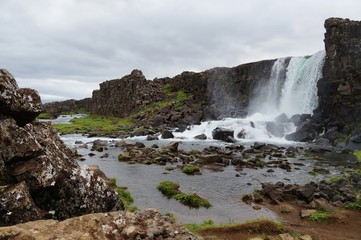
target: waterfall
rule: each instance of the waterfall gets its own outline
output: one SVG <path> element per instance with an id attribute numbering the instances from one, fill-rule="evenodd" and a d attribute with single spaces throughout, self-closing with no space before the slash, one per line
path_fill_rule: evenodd
<path id="1" fill-rule="evenodd" d="M 275 121 L 275 117 L 283 113 L 290 117 L 295 114 L 310 113 L 316 108 L 318 103 L 317 94 L 317 82 L 322 76 L 322 71 L 325 55 L 325 51 L 321 51 L 309 57 L 303 57 L 281 58 L 276 60 L 273 65 L 269 78 L 262 81 L 254 88 L 253 97 L 250 101 L 249 108 L 249 117 L 242 119 L 236 119 L 228 118 L 221 120 L 207 122 L 203 122 L 201 125 L 193 126 L 188 130 L 180 134 L 176 134 L 177 137 L 191 140 L 195 136 L 201 134 L 205 134 L 208 139 L 212 139 L 212 130 L 218 127 L 228 128 L 233 130 L 238 141 L 247 142 L 259 141 L 284 143 L 287 142 L 284 138 L 285 134 L 293 132 L 295 128 L 294 124 L 289 122 Z M 238 133 L 242 133 L 239 138 L 237 137 Z"/>
<path id="2" fill-rule="evenodd" d="M 317 92 L 317 82 L 322 76 L 322 71 L 325 55 L 325 51 L 321 51 L 309 57 L 292 57 L 286 65 L 286 58 L 277 59 L 272 67 L 270 76 L 264 84 L 259 84 L 254 90 L 254 98 L 250 100 L 249 110 L 251 114 L 258 113 L 275 116 L 284 113 L 290 117 L 295 114 L 300 113 L 311 113 L 316 108 L 318 103 Z"/>

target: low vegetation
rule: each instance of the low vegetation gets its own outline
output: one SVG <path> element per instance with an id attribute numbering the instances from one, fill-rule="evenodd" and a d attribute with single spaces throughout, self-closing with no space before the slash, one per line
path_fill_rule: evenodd
<path id="1" fill-rule="evenodd" d="M 192 175 L 193 174 L 201 172 L 200 171 L 200 167 L 198 166 L 190 165 L 186 165 L 182 167 L 182 172 L 188 175 Z"/>
<path id="2" fill-rule="evenodd" d="M 116 179 L 114 178 L 110 178 L 111 186 L 114 190 L 116 190 L 125 208 L 130 211 L 135 211 L 139 209 L 131 204 L 135 203 L 134 202 L 134 200 L 130 193 L 126 188 L 120 187 L 116 184 Z"/>
<path id="3" fill-rule="evenodd" d="M 184 193 L 179 190 L 180 184 L 169 181 L 162 181 L 164 182 L 159 183 L 157 187 L 158 190 L 164 195 L 169 198 L 172 198 L 187 206 L 191 208 L 198 208 L 203 207 L 208 208 L 212 206 L 211 204 L 208 200 L 201 197 L 195 193 L 188 194 Z"/>
<path id="4" fill-rule="evenodd" d="M 308 219 L 319 222 L 323 222 L 329 220 L 330 216 L 334 215 L 334 212 L 330 212 L 322 210 L 317 210 L 316 212 L 309 215 L 308 218 Z"/>
<path id="5" fill-rule="evenodd" d="M 195 193 L 188 194 L 182 193 L 178 193 L 180 194 L 176 194 L 173 198 L 177 200 L 183 204 L 191 208 L 195 208 L 197 209 L 201 207 L 209 208 L 212 206 L 210 202 L 208 200 L 201 197 Z"/>
<path id="6" fill-rule="evenodd" d="M 53 119 L 56 118 L 52 115 L 48 113 L 44 112 L 40 114 L 37 118 L 38 119 Z"/>
<path id="7" fill-rule="evenodd" d="M 361 161 L 361 150 L 355 150 L 353 153 L 356 157 L 358 161 Z"/>
<path id="8" fill-rule="evenodd" d="M 169 181 L 162 181 L 164 182 L 159 183 L 157 187 L 157 188 L 161 193 L 169 198 L 171 198 L 180 193 L 179 187 L 181 186 L 177 183 L 176 183 Z"/>
<path id="9" fill-rule="evenodd" d="M 130 119 L 126 118 L 121 119 L 114 117 L 109 117 L 93 115 L 87 115 L 87 116 L 70 120 L 70 124 L 54 124 L 53 126 L 60 132 L 65 134 L 74 133 L 85 133 L 89 132 L 104 133 L 110 133 L 127 129 L 133 125 L 133 123 Z"/>

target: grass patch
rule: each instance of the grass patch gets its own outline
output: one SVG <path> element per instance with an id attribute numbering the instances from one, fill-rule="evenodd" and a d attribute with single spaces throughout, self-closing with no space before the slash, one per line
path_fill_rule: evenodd
<path id="1" fill-rule="evenodd" d="M 110 179 L 112 189 L 114 189 L 118 194 L 125 208 L 126 209 L 130 211 L 134 211 L 138 210 L 138 208 L 132 205 L 134 201 L 133 196 L 132 198 L 131 194 L 126 188 L 120 187 L 116 184 L 116 179 L 114 178 L 109 178 L 109 181 Z"/>
<path id="2" fill-rule="evenodd" d="M 193 175 L 191 174 L 199 173 L 200 171 L 200 167 L 191 165 L 185 165 L 184 167 L 183 165 L 182 172 L 188 175 Z"/>
<path id="3" fill-rule="evenodd" d="M 172 198 L 187 206 L 191 208 L 198 208 L 203 207 L 208 208 L 212 206 L 210 202 L 208 200 L 201 197 L 195 193 L 188 194 L 184 193 L 183 193 L 179 190 L 180 184 L 169 181 L 163 181 L 157 185 L 157 189 L 164 195 L 169 198 Z"/>
<path id="4" fill-rule="evenodd" d="M 39 113 L 41 114 L 36 118 L 39 119 L 52 119 L 56 118 L 52 115 L 48 113 L 44 112 L 43 113 Z"/>
<path id="5" fill-rule="evenodd" d="M 169 181 L 162 181 L 164 182 L 159 183 L 157 187 L 157 188 L 161 193 L 169 198 L 171 198 L 180 193 L 179 187 L 181 186 L 177 183 L 176 183 Z"/>
<path id="6" fill-rule="evenodd" d="M 208 208 L 212 206 L 210 202 L 208 200 L 201 197 L 195 193 L 187 194 L 183 193 L 179 193 L 174 196 L 174 198 L 183 204 L 191 208 L 197 208 L 203 207 Z"/>
<path id="7" fill-rule="evenodd" d="M 313 220 L 311 221 L 323 222 L 328 220 L 330 216 L 334 214 L 333 212 L 330 212 L 319 210 L 317 212 L 313 213 L 308 216 L 308 219 Z"/>
<path id="8" fill-rule="evenodd" d="M 130 127 L 134 124 L 130 119 L 126 118 L 121 119 L 114 117 L 109 117 L 94 115 L 87 115 L 87 116 L 70 120 L 70 124 L 55 124 L 53 125 L 59 132 L 64 133 L 85 133 L 90 131 L 95 132 L 102 132 L 107 133 L 119 131 Z"/>
<path id="9" fill-rule="evenodd" d="M 201 224 L 186 224 L 184 225 L 190 232 L 194 234 L 195 233 L 199 230 L 212 227 L 215 226 L 213 220 L 209 219 L 210 220 L 206 220 Z"/>

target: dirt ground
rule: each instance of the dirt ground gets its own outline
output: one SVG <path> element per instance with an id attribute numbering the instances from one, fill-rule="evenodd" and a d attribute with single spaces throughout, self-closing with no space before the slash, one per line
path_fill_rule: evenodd
<path id="1" fill-rule="evenodd" d="M 285 227 L 285 231 L 296 235 L 299 233 L 309 235 L 316 240 L 361 240 L 361 210 L 348 210 L 340 208 L 336 210 L 336 214 L 327 221 L 323 222 L 318 222 L 307 219 L 301 219 L 299 215 L 301 207 L 292 201 L 281 205 L 272 205 L 267 203 L 261 207 L 266 207 L 277 213 Z M 245 240 L 257 236 L 273 236 L 282 233 L 277 225 L 271 222 L 262 220 L 258 222 L 228 227 L 212 228 L 198 231 L 197 233 L 206 240 L 222 240 Z M 281 209 L 283 209 L 285 205 L 292 210 L 290 213 L 281 213 Z"/>
<path id="2" fill-rule="evenodd" d="M 327 221 L 323 222 L 317 222 L 307 219 L 301 219 L 299 215 L 301 208 L 299 205 L 293 202 L 283 203 L 290 205 L 294 210 L 289 213 L 281 213 L 281 205 L 275 205 L 267 204 L 267 208 L 271 209 L 278 214 L 286 228 L 292 231 L 300 232 L 311 236 L 317 240 L 361 240 L 361 210 L 348 210 L 343 208 L 339 208 L 335 210 L 336 214 Z"/>

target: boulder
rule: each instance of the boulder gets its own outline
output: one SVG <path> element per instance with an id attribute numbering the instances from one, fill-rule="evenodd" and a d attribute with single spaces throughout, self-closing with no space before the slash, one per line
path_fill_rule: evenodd
<path id="1" fill-rule="evenodd" d="M 322 130 L 322 126 L 311 121 L 307 121 L 302 123 L 297 127 L 296 132 L 286 135 L 286 140 L 293 141 L 308 142 L 313 140 L 320 134 Z"/>
<path id="2" fill-rule="evenodd" d="M 168 144 L 164 146 L 163 145 L 163 149 L 166 149 L 171 151 L 174 152 L 178 151 L 179 142 L 175 141 L 171 142 Z"/>
<path id="3" fill-rule="evenodd" d="M 266 130 L 274 136 L 280 138 L 284 136 L 285 132 L 284 125 L 281 123 L 271 122 L 267 122 L 266 125 Z"/>
<path id="4" fill-rule="evenodd" d="M 234 131 L 230 129 L 222 128 L 217 128 L 219 127 L 215 128 L 212 132 L 212 135 L 213 139 L 218 140 L 226 141 L 229 136 L 233 138 L 234 136 Z"/>
<path id="5" fill-rule="evenodd" d="M 285 113 L 283 113 L 281 114 L 274 119 L 275 122 L 280 123 L 288 123 L 290 120 Z"/>
<path id="6" fill-rule="evenodd" d="M 27 123 L 32 122 L 42 111 L 42 106 L 40 97 L 37 91 L 32 89 L 24 88 L 19 88 L 13 76 L 9 72 L 4 69 L 0 69 L 0 114 L 11 117 L 16 120 L 18 125 L 23 126 Z"/>
<path id="7" fill-rule="evenodd" d="M 162 133 L 161 138 L 164 139 L 174 138 L 174 136 L 172 132 L 168 130 L 163 130 Z"/>
<path id="8" fill-rule="evenodd" d="M 193 138 L 200 140 L 206 140 L 207 138 L 208 137 L 204 134 L 199 134 L 201 135 L 197 135 Z"/>

